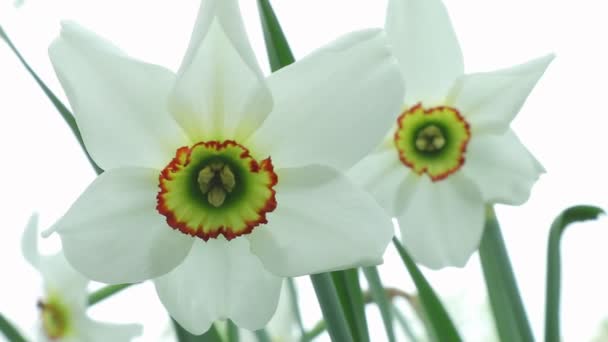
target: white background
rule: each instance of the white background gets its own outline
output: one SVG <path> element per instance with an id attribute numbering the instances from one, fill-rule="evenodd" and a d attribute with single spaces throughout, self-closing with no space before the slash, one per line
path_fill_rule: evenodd
<path id="1" fill-rule="evenodd" d="M 606 44 L 608 25 L 603 0 L 556 1 L 542 0 L 445 0 L 465 55 L 466 72 L 487 71 L 516 64 L 553 51 L 558 55 L 513 124 L 522 140 L 548 170 L 535 187 L 529 202 L 522 207 L 499 207 L 498 212 L 525 303 L 537 337 L 542 338 L 546 242 L 549 225 L 556 214 L 569 205 L 587 203 L 608 207 L 607 129 L 608 55 Z M 40 212 L 42 229 L 60 217 L 94 177 L 76 142 L 58 114 L 6 46 L 0 43 L 0 241 L 0 312 L 11 318 L 25 331 L 31 331 L 37 316 L 35 302 L 41 293 L 39 276 L 22 260 L 19 243 L 24 225 L 32 211 Z M 0 1 L 0 22 L 30 63 L 53 90 L 64 98 L 47 56 L 46 49 L 58 32 L 60 19 L 73 19 L 115 42 L 132 56 L 176 69 L 188 41 L 199 1 L 109 0 L 102 1 L 32 0 L 16 11 L 9 0 Z M 597 334 L 601 321 L 608 317 L 608 278 L 606 274 L 608 221 L 604 220 L 574 226 L 563 236 L 563 258 L 562 326 L 565 341 L 589 341 Z M 386 1 L 320 0 L 274 0 L 273 4 L 296 56 L 300 57 L 343 34 L 356 29 L 383 26 Z M 425 273 L 448 304 L 467 341 L 488 341 L 492 331 L 478 259 L 476 254 L 464 269 L 450 269 Z M 93 310 L 94 317 L 117 322 L 141 322 L 146 325 L 143 341 L 154 341 L 167 329 L 166 316 L 151 287 L 147 284 L 127 291 Z M 390 246 L 381 271 L 386 284 L 413 292 L 413 287 L 402 265 Z M 251 40 L 261 64 L 267 68 L 254 0 L 242 0 L 241 5 Z M 303 309 L 307 326 L 312 326 L 320 315 L 307 278 L 301 278 Z M 374 307 L 369 307 L 373 340 L 383 341 L 382 326 Z M 42 242 L 43 250 L 51 251 L 59 247 L 56 238 Z"/>

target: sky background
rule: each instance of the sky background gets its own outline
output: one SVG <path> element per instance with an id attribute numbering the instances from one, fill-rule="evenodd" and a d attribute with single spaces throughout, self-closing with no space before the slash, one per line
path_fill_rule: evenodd
<path id="1" fill-rule="evenodd" d="M 604 0 L 559 1 L 538 0 L 447 0 L 446 4 L 463 50 L 466 72 L 488 71 L 517 64 L 554 51 L 557 56 L 512 125 L 522 140 L 548 170 L 536 185 L 528 202 L 520 207 L 497 206 L 498 215 L 524 300 L 536 335 L 541 338 L 543 325 L 546 248 L 549 226 L 554 217 L 567 206 L 585 203 L 608 207 L 606 104 L 608 50 L 605 43 L 608 24 Z M 43 94 L 4 44 L 0 44 L 0 167 L 0 205 L 3 222 L 0 228 L 0 312 L 11 318 L 25 331 L 31 331 L 37 316 L 35 303 L 41 293 L 39 276 L 22 258 L 20 248 L 21 234 L 30 214 L 35 211 L 40 213 L 41 228 L 46 228 L 61 216 L 95 176 L 67 127 Z M 114 42 L 135 58 L 176 69 L 186 48 L 199 1 L 107 0 L 103 1 L 29 0 L 19 9 L 13 8 L 11 0 L 0 0 L 0 22 L 35 70 L 61 98 L 65 97 L 53 72 L 46 49 L 58 34 L 60 19 L 72 19 Z M 575 225 L 565 234 L 562 245 L 563 257 L 562 327 L 565 341 L 589 341 L 595 336 L 602 321 L 608 318 L 608 278 L 606 274 L 608 219 Z M 386 1 L 372 0 L 273 0 L 273 4 L 297 59 L 343 34 L 358 29 L 383 26 Z M 477 255 L 463 269 L 451 268 L 436 272 L 425 270 L 431 282 L 448 304 L 467 341 L 486 341 L 493 329 L 487 315 L 486 295 Z M 155 340 L 167 330 L 166 317 L 150 283 L 126 291 L 91 310 L 94 317 L 115 322 L 141 322 L 146 326 L 142 341 Z M 415 288 L 390 245 L 380 272 L 386 284 L 412 293 Z M 263 43 L 254 0 L 241 0 L 241 7 L 249 35 L 261 65 L 268 72 Z M 297 281 L 302 292 L 305 323 L 310 328 L 321 316 L 307 277 Z M 382 341 L 382 324 L 374 307 L 368 307 L 373 336 Z M 59 243 L 55 237 L 41 242 L 42 249 L 48 252 L 57 250 Z"/>

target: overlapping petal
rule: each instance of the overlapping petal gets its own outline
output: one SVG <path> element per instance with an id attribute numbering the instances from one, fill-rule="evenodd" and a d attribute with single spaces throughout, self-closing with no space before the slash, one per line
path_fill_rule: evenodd
<path id="1" fill-rule="evenodd" d="M 348 175 L 355 183 L 363 187 L 373 195 L 382 207 L 386 209 L 390 215 L 395 216 L 398 214 L 395 210 L 395 202 L 397 198 L 399 186 L 408 176 L 411 173 L 409 168 L 402 164 L 398 157 L 398 153 L 393 148 L 381 150 L 366 157 L 349 170 Z"/>
<path id="2" fill-rule="evenodd" d="M 454 80 L 463 74 L 464 70 L 462 53 L 446 9 L 441 0 L 389 0 L 385 28 L 394 53 L 400 65 L 407 87 L 406 104 L 412 105 L 422 100 L 425 105 L 436 105 L 438 101 L 443 101 Z"/>
<path id="3" fill-rule="evenodd" d="M 326 165 L 340 169 L 347 169 L 375 147 L 389 129 L 402 106 L 401 97 L 404 91 L 401 78 L 396 65 L 387 48 L 384 34 L 377 30 L 368 30 L 350 34 L 309 55 L 296 63 L 286 67 L 271 75 L 268 80 L 275 101 L 274 110 L 252 138 L 252 146 L 271 155 L 275 164 L 283 168 L 319 164 Z"/>
<path id="4" fill-rule="evenodd" d="M 206 331 L 216 319 L 231 319 L 240 327 L 251 330 L 261 329 L 270 319 L 276 308 L 278 302 L 282 280 L 265 269 L 259 259 L 250 252 L 248 240 L 243 238 L 234 239 L 229 242 L 220 237 L 206 242 L 196 241 L 187 258 L 171 272 L 155 280 L 158 296 L 173 318 L 192 334 L 200 334 Z"/>
<path id="5" fill-rule="evenodd" d="M 193 141 L 233 139 L 243 141 L 261 124 L 272 108 L 272 98 L 247 38 L 236 0 L 209 0 L 202 3 L 189 46 L 179 71 L 177 80 L 171 96 L 171 108 L 173 116 L 188 133 Z"/>
<path id="6" fill-rule="evenodd" d="M 400 203 L 404 206 L 398 218 L 403 242 L 417 262 L 433 269 L 437 269 L 448 266 L 464 266 L 471 255 L 478 247 L 483 231 L 485 209 L 481 195 L 473 183 L 458 173 L 434 184 L 427 176 L 420 176 L 419 181 L 414 183 L 415 188 L 410 190 L 413 195 L 412 200 Z"/>
<path id="7" fill-rule="evenodd" d="M 479 73 L 464 75 L 457 80 L 448 98 L 448 104 L 458 108 L 472 126 L 473 134 L 485 132 L 498 134 L 503 133 L 507 130 L 511 122 L 523 105 L 528 96 L 555 56 L 551 54 L 513 67 L 491 72 Z"/>
<path id="8" fill-rule="evenodd" d="M 276 188 L 278 205 L 277 209 L 268 216 L 268 224 L 255 230 L 250 236 L 252 252 L 260 258 L 266 268 L 279 275 L 286 276 L 298 276 L 380 263 L 385 249 L 393 234 L 392 225 L 390 219 L 369 194 L 358 188 L 344 176 L 330 168 L 319 166 L 306 167 L 280 170 L 279 177 L 280 181 Z"/>
<path id="9" fill-rule="evenodd" d="M 469 145 L 467 159 L 462 171 L 467 177 L 475 182 L 479 188 L 485 201 L 492 203 L 496 202 L 515 205 L 523 204 L 529 197 L 532 186 L 544 172 L 544 168 L 532 155 L 520 141 L 513 131 L 509 130 L 501 135 L 483 135 L 473 138 Z"/>
<path id="10" fill-rule="evenodd" d="M 173 73 L 161 67 L 136 61 L 127 57 L 109 43 L 74 23 L 63 24 L 61 35 L 51 46 L 49 52 L 53 65 L 70 103 L 87 148 L 99 166 L 105 170 L 119 167 L 132 166 L 162 168 L 170 159 L 177 147 L 188 144 L 186 136 L 167 111 L 167 99 L 175 78 Z"/>
<path id="11" fill-rule="evenodd" d="M 155 210 L 159 170 L 139 168 L 121 168 L 106 171 L 91 184 L 66 213 L 52 228 L 60 233 L 65 254 L 72 265 L 91 279 L 108 283 L 127 283 L 138 282 L 165 274 L 181 262 L 189 252 L 193 241 L 192 237 L 177 232 L 169 227 L 162 216 Z"/>

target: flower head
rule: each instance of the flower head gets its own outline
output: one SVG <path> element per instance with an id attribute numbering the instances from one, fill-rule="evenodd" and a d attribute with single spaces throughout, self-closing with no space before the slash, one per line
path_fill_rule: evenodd
<path id="1" fill-rule="evenodd" d="M 49 232 L 59 232 L 67 258 L 73 266 L 93 279 L 109 283 L 135 282 L 153 278 L 160 299 L 174 318 L 191 333 L 199 334 L 207 330 L 214 320 L 229 318 L 242 328 L 254 330 L 264 326 L 276 308 L 282 278 L 378 263 L 393 233 L 389 218 L 369 194 L 353 185 L 342 173 L 369 152 L 392 124 L 394 112 L 399 110 L 404 86 L 381 30 L 369 30 L 349 34 L 265 79 L 246 37 L 236 0 L 204 0 L 185 56 L 177 74 L 163 68 L 133 60 L 106 41 L 72 23 L 64 23 L 61 35 L 50 47 L 51 60 L 72 107 L 89 153 L 104 170 Z"/>
<path id="2" fill-rule="evenodd" d="M 28 223 L 22 239 L 22 249 L 25 259 L 37 270 L 41 273 L 44 285 L 44 297 L 39 300 L 36 305 L 40 311 L 40 329 L 39 334 L 40 340 L 45 341 L 79 342 L 84 341 L 98 342 L 113 341 L 128 341 L 141 334 L 141 326 L 136 324 L 119 324 L 103 323 L 92 320 L 86 315 L 87 292 L 86 288 L 89 280 L 75 270 L 70 266 L 61 252 L 50 256 L 40 255 L 37 245 L 38 237 L 37 228 L 37 215 L 33 215 Z"/>
<path id="3" fill-rule="evenodd" d="M 462 54 L 445 8 L 440 0 L 389 0 L 385 29 L 408 89 L 401 112 L 395 114 L 395 123 L 381 146 L 351 170 L 351 178 L 364 185 L 399 222 L 404 243 L 418 262 L 432 268 L 463 265 L 477 248 L 483 231 L 485 207 L 486 203 L 521 204 L 527 200 L 532 186 L 544 169 L 521 143 L 509 126 L 553 57 L 549 55 L 512 68 L 486 73 L 464 74 Z"/>

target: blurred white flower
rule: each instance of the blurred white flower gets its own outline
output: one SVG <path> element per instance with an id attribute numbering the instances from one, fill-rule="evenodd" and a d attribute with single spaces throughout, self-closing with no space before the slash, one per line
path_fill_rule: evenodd
<path id="1" fill-rule="evenodd" d="M 549 55 L 515 67 L 487 73 L 465 74 L 461 51 L 445 7 L 440 0 L 389 0 L 385 29 L 407 86 L 402 112 L 380 148 L 353 168 L 350 175 L 368 189 L 400 224 L 403 241 L 417 262 L 434 269 L 449 266 L 463 266 L 478 246 L 483 230 L 486 203 L 521 204 L 527 200 L 532 186 L 544 169 L 521 143 L 509 126 L 553 57 Z"/>
<path id="2" fill-rule="evenodd" d="M 139 324 L 117 324 L 98 322 L 89 318 L 86 314 L 88 293 L 86 289 L 89 280 L 77 272 L 69 265 L 61 252 L 48 256 L 40 254 L 38 250 L 37 215 L 33 215 L 28 223 L 22 239 L 22 251 L 25 258 L 42 275 L 44 288 L 44 297 L 38 301 L 38 307 L 40 311 L 40 321 L 37 336 L 39 341 L 68 342 L 87 342 L 128 341 L 141 334 L 142 328 Z"/>
<path id="3" fill-rule="evenodd" d="M 370 151 L 391 125 L 393 112 L 400 110 L 403 87 L 395 61 L 380 30 L 368 30 L 350 34 L 264 79 L 247 38 L 236 0 L 208 0 L 202 4 L 186 55 L 177 75 L 164 68 L 131 59 L 112 44 L 72 23 L 64 23 L 61 35 L 50 47 L 50 56 L 61 83 L 66 92 L 89 152 L 104 170 L 53 228 L 61 235 L 66 257 L 74 267 L 93 279 L 109 283 L 137 282 L 153 278 L 160 299 L 173 317 L 192 334 L 203 334 L 216 319 L 231 319 L 240 327 L 255 331 L 266 324 L 275 310 L 283 278 L 379 263 L 393 232 L 389 218 L 369 194 L 355 186 L 343 173 Z"/>

